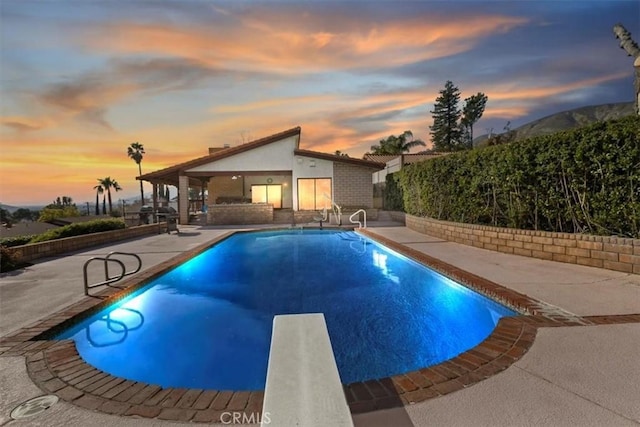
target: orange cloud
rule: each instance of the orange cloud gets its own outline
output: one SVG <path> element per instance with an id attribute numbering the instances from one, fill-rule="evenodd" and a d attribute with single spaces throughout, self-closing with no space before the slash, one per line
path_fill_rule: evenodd
<path id="1" fill-rule="evenodd" d="M 593 86 L 606 82 L 621 79 L 629 76 L 630 72 L 621 72 L 613 74 L 575 81 L 570 83 L 551 85 L 539 87 L 523 87 L 516 82 L 498 85 L 491 88 L 487 93 L 489 100 L 501 101 L 506 100 L 521 100 L 526 102 L 527 100 L 544 98 Z"/>
<path id="2" fill-rule="evenodd" d="M 156 96 L 165 92 L 194 89 L 215 73 L 198 60 L 167 58 L 143 59 L 139 58 L 113 59 L 102 68 L 80 74 L 65 81 L 49 84 L 39 89 L 14 95 L 30 114 L 30 116 L 14 115 L 0 118 L 0 123 L 6 127 L 18 132 L 24 132 L 69 126 L 73 120 L 100 127 L 104 130 L 114 131 L 113 127 L 106 118 L 110 108 L 127 100 L 144 95 Z"/>
<path id="3" fill-rule="evenodd" d="M 35 131 L 43 129 L 50 126 L 52 124 L 52 120 L 45 118 L 26 117 L 20 116 L 9 116 L 0 118 L 0 123 L 5 126 L 14 130 L 21 132 Z"/>
<path id="4" fill-rule="evenodd" d="M 512 103 L 511 105 L 499 106 L 493 106 L 488 103 L 486 108 L 482 117 L 484 119 L 492 118 L 513 119 L 525 116 L 530 112 L 531 108 L 527 106 L 519 105 Z"/>
<path id="5" fill-rule="evenodd" d="M 354 21 L 334 30 L 326 29 L 326 23 L 336 19 L 322 14 L 299 23 L 293 18 L 285 25 L 276 25 L 284 17 L 271 15 L 266 11 L 258 18 L 240 16 L 233 24 L 183 28 L 175 25 L 141 24 L 130 22 L 115 22 L 91 31 L 87 40 L 88 48 L 130 53 L 150 53 L 197 59 L 214 68 L 252 71 L 259 70 L 292 74 L 321 70 L 396 66 L 455 54 L 469 50 L 482 38 L 495 33 L 501 33 L 529 22 L 524 18 L 491 15 L 479 16 L 459 16 L 444 22 L 435 17 L 423 17 L 410 20 L 397 20 L 382 24 Z"/>
<path id="6" fill-rule="evenodd" d="M 338 95 L 314 95 L 312 96 L 288 97 L 267 99 L 239 104 L 227 105 L 217 105 L 210 110 L 215 114 L 244 114 L 260 110 L 271 109 L 275 107 L 284 107 L 288 110 L 290 110 L 292 105 L 300 106 L 313 104 L 315 106 L 326 101 L 334 101 L 338 100 Z"/>

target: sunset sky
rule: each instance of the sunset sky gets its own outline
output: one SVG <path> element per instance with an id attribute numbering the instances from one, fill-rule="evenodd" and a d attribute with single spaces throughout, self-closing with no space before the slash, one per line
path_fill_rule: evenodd
<path id="1" fill-rule="evenodd" d="M 125 153 L 130 143 L 138 141 L 145 146 L 144 173 L 207 154 L 207 147 L 238 144 L 301 125 L 301 148 L 332 153 L 337 149 L 359 158 L 382 138 L 408 130 L 428 142 L 432 104 L 447 80 L 452 80 L 464 98 L 481 91 L 489 98 L 483 118 L 475 125 L 476 136 L 491 128 L 500 133 L 508 121 L 515 127 L 556 112 L 581 106 L 633 101 L 633 60 L 620 48 L 611 28 L 621 22 L 640 43 L 640 1 L 599 1 L 305 1 L 252 2 L 248 1 L 61 1 L 0 0 L 0 202 L 12 205 L 48 204 L 57 196 L 71 196 L 77 204 L 94 201 L 96 179 L 111 176 L 124 188 L 114 199 L 138 195 L 137 166 Z"/>

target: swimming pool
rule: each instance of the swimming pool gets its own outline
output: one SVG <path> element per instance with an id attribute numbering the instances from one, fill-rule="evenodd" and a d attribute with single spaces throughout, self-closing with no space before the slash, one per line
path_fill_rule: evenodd
<path id="1" fill-rule="evenodd" d="M 73 339 L 80 354 L 88 363 L 115 376 L 168 387 L 232 390 L 262 390 L 265 383 L 273 317 L 278 314 L 323 312 L 325 316 L 342 383 L 349 383 L 395 375 L 439 363 L 474 347 L 490 334 L 501 317 L 516 313 L 369 239 L 352 232 L 320 230 L 280 230 L 237 233 L 163 275 L 125 299 L 97 313 L 59 335 L 55 339 Z"/>

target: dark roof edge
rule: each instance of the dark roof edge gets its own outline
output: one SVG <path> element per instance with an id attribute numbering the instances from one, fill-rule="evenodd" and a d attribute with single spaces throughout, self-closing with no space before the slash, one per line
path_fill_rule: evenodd
<path id="1" fill-rule="evenodd" d="M 387 166 L 383 163 L 375 162 L 367 160 L 348 157 L 344 156 L 318 152 L 309 150 L 301 149 L 294 150 L 294 154 L 306 157 L 310 157 L 319 159 L 328 160 L 341 163 L 351 164 L 372 169 L 380 170 L 385 168 Z"/>

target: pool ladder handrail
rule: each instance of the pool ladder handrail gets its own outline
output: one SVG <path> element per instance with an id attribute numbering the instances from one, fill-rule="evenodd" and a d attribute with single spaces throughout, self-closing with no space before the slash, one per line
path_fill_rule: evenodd
<path id="1" fill-rule="evenodd" d="M 100 286 L 108 285 L 116 282 L 127 276 L 134 274 L 140 271 L 142 264 L 141 258 L 136 254 L 116 251 L 112 251 L 105 257 L 93 257 L 87 260 L 83 266 L 84 288 L 84 294 L 88 296 L 90 289 Z M 91 284 L 88 283 L 88 275 L 87 271 L 89 264 L 94 261 L 104 261 L 105 277 L 105 281 Z M 138 261 L 138 265 L 136 269 L 130 271 L 126 271 L 126 268 L 122 260 L 110 258 L 114 255 L 122 255 L 134 257 Z M 110 277 L 108 263 L 113 262 L 120 266 L 121 271 L 117 276 Z"/>
<path id="2" fill-rule="evenodd" d="M 358 228 L 367 228 L 367 221 L 366 210 L 362 209 L 360 209 L 355 212 L 349 217 L 349 221 L 354 224 L 358 223 Z M 364 217 L 364 227 L 362 224 L 359 220 L 354 220 L 353 218 L 361 212 L 363 213 Z"/>
<path id="3" fill-rule="evenodd" d="M 323 193 L 323 195 L 331 204 L 332 213 L 336 219 L 336 224 L 340 226 L 342 225 L 342 214 L 341 207 L 334 202 L 331 198 L 330 196 L 325 193 Z"/>
<path id="4" fill-rule="evenodd" d="M 322 213 L 318 212 L 318 215 L 320 216 L 314 216 L 313 219 L 314 221 L 319 223 L 321 229 L 323 225 L 324 224 L 322 223 L 327 221 L 327 210 L 326 206 L 324 207 L 323 208 Z"/>

